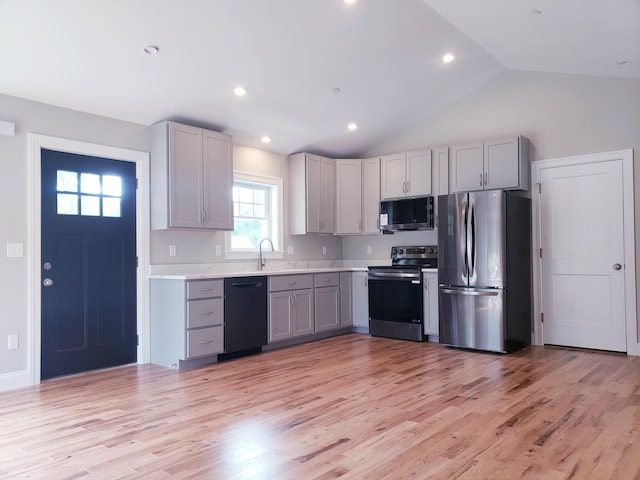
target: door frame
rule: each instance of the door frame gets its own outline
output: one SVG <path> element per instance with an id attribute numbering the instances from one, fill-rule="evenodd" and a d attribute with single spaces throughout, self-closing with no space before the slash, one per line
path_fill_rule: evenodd
<path id="1" fill-rule="evenodd" d="M 636 299 L 635 226 L 634 201 L 634 182 L 633 149 L 623 150 L 536 161 L 531 163 L 532 183 L 532 245 L 534 254 L 533 259 L 533 307 L 534 312 L 532 341 L 534 345 L 544 345 L 543 339 L 541 318 L 542 308 L 542 262 L 540 256 L 534 253 L 540 251 L 541 245 L 540 204 L 540 180 L 543 169 L 586 164 L 616 160 L 622 160 L 623 214 L 624 267 L 625 296 L 626 354 L 631 355 L 638 355 L 640 350 L 637 334 L 638 326 Z"/>
<path id="2" fill-rule="evenodd" d="M 41 149 L 48 149 L 83 155 L 113 159 L 135 163 L 138 186 L 136 193 L 136 246 L 138 261 L 136 276 L 137 296 L 136 303 L 138 344 L 137 351 L 137 364 L 150 363 L 150 330 L 148 273 L 150 260 L 149 165 L 149 153 L 140 151 L 55 137 L 28 133 L 28 240 L 27 257 L 28 271 L 28 333 L 27 346 L 28 368 L 27 373 L 31 385 L 40 384 L 41 338 L 41 203 Z"/>

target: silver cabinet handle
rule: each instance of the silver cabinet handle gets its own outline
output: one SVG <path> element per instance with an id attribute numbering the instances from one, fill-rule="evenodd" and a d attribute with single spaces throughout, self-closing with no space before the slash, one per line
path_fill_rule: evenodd
<path id="1" fill-rule="evenodd" d="M 206 316 L 211 315 L 214 313 L 211 311 L 207 312 L 204 312 L 198 314 L 201 316 Z"/>
<path id="2" fill-rule="evenodd" d="M 613 265 L 613 269 L 616 270 L 620 270 L 622 269 L 622 265 L 620 263 L 616 263 Z"/>
<path id="3" fill-rule="evenodd" d="M 488 183 L 488 175 L 485 171 L 484 176 L 484 185 L 487 185 Z"/>
<path id="4" fill-rule="evenodd" d="M 408 180 L 406 183 L 407 187 L 406 191 L 408 194 L 411 190 L 410 186 L 410 182 Z"/>
<path id="5" fill-rule="evenodd" d="M 214 340 L 215 339 L 212 339 L 208 340 L 204 340 L 199 342 L 199 344 L 203 345 L 204 344 L 209 344 L 213 342 Z"/>
<path id="6" fill-rule="evenodd" d="M 483 175 L 484 174 L 480 173 L 480 186 L 483 186 Z"/>

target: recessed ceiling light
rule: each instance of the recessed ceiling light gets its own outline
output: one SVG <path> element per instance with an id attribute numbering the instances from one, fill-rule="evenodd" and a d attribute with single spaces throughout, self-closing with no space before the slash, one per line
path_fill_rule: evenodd
<path id="1" fill-rule="evenodd" d="M 349 4 L 353 4 L 358 0 L 344 0 L 344 3 Z"/>
<path id="2" fill-rule="evenodd" d="M 270 143 L 272 139 L 271 138 L 270 136 L 266 136 L 266 135 L 262 137 L 261 140 L 264 143 Z"/>
<path id="3" fill-rule="evenodd" d="M 347 124 L 347 126 L 348 130 L 352 131 L 357 130 L 358 126 L 358 124 L 354 122 Z"/>
<path id="4" fill-rule="evenodd" d="M 339 87 L 335 87 L 331 89 L 331 93 L 336 94 L 340 93 L 341 89 Z"/>
<path id="5" fill-rule="evenodd" d="M 541 15 L 542 13 L 542 11 L 538 9 L 531 9 L 529 12 L 529 14 L 534 15 Z"/>
<path id="6" fill-rule="evenodd" d="M 444 63 L 448 63 L 452 62 L 455 58 L 454 54 L 448 53 L 443 56 L 442 60 Z"/>
<path id="7" fill-rule="evenodd" d="M 247 92 L 246 88 L 242 86 L 239 86 L 234 89 L 234 94 L 237 96 L 243 96 L 247 94 Z"/>
<path id="8" fill-rule="evenodd" d="M 631 65 L 631 62 L 627 60 L 618 60 L 616 63 L 621 66 L 626 66 Z"/>
<path id="9" fill-rule="evenodd" d="M 155 45 L 146 45 L 144 48 L 144 52 L 150 55 L 154 55 L 158 53 L 159 53 L 159 47 Z"/>

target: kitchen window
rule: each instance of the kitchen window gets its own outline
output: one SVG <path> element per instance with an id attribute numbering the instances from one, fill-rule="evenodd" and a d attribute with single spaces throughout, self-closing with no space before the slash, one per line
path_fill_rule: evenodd
<path id="1" fill-rule="evenodd" d="M 267 237 L 271 239 L 277 252 L 265 252 L 265 257 L 282 258 L 283 219 L 282 180 L 277 178 L 259 176 L 235 172 L 232 191 L 234 220 L 234 230 L 225 234 L 225 257 L 233 259 L 254 259 L 258 251 L 260 240 Z"/>

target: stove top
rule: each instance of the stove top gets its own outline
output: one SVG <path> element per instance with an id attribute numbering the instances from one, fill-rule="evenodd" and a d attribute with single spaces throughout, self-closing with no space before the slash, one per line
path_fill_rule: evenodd
<path id="1" fill-rule="evenodd" d="M 369 268 L 385 269 L 404 268 L 437 268 L 438 246 L 395 246 L 391 248 L 392 266 L 372 267 Z"/>

